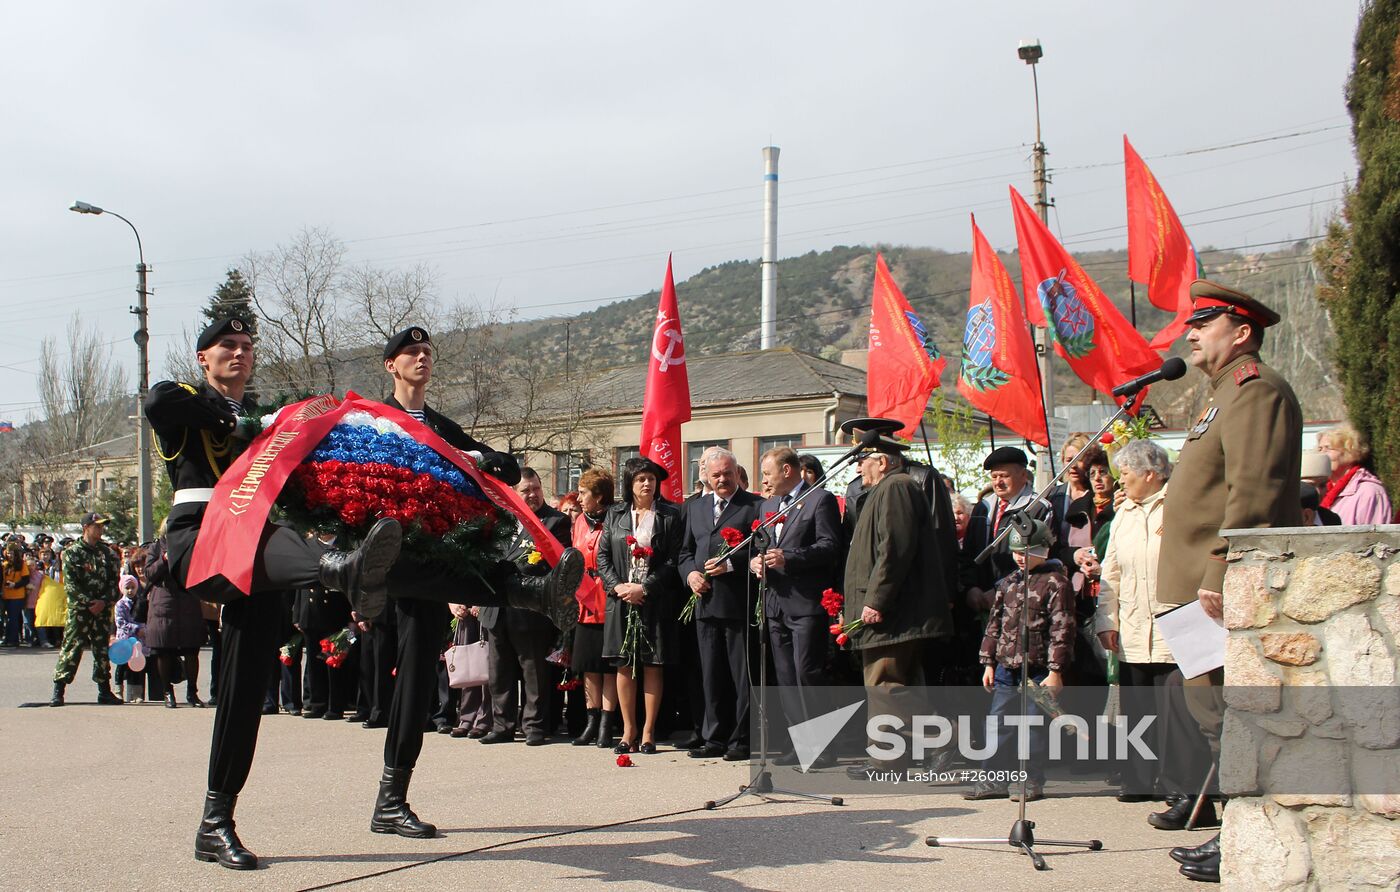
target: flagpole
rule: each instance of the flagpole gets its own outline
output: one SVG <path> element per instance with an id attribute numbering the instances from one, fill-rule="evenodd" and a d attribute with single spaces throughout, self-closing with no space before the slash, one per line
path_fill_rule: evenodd
<path id="1" fill-rule="evenodd" d="M 1135 283 L 1129 278 L 1130 290 L 1130 316 L 1132 325 L 1136 330 L 1137 324 L 1135 290 Z"/>
<path id="2" fill-rule="evenodd" d="M 923 417 L 921 417 L 919 426 L 921 435 L 930 467 L 935 467 L 932 457 L 929 441 L 926 431 L 925 423 Z"/>
<path id="3" fill-rule="evenodd" d="M 991 451 L 996 449 L 995 431 L 994 428 L 994 419 L 988 414 L 987 421 Z"/>
<path id="4" fill-rule="evenodd" d="M 1045 427 L 1048 443 L 1052 440 L 1047 403 L 1044 396 L 1046 392 L 1045 385 L 1041 378 L 1041 368 L 1039 362 L 1035 366 L 1037 378 L 1037 391 L 1042 394 L 1042 416 Z M 1049 464 L 1049 475 L 1054 476 L 1056 472 L 1054 460 L 1053 442 L 1045 448 L 1046 457 Z M 1048 326 L 1045 332 L 1047 366 L 1048 368 L 1048 358 L 1053 354 L 1051 337 Z M 1033 344 L 1035 339 L 1035 329 L 1033 325 L 1029 325 Z M 1037 481 L 1042 476 L 1038 467 L 1037 472 Z M 1053 324 L 1049 319 L 1046 325 Z"/>

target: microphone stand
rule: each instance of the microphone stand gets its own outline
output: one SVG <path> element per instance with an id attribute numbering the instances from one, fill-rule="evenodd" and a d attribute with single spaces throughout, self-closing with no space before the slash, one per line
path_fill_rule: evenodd
<path id="1" fill-rule="evenodd" d="M 1043 839 L 1037 840 L 1034 835 L 1035 822 L 1026 818 L 1028 776 L 1027 767 L 1028 752 L 1019 758 L 1020 791 L 1018 816 L 1006 837 L 951 837 L 929 836 L 925 841 L 927 846 L 1005 844 L 1020 850 L 1030 858 L 1035 870 L 1042 871 L 1049 869 L 1043 857 L 1036 851 L 1036 845 L 1082 848 L 1092 851 L 1103 850 L 1103 842 L 1097 839 L 1078 841 Z M 1116 422 L 1129 414 L 1127 408 L 1135 394 L 1130 394 L 1128 398 L 1071 460 L 1065 463 L 1044 488 L 1026 505 L 1009 514 L 1010 521 L 985 549 L 976 558 L 976 563 L 984 563 L 1013 529 L 1021 526 L 1027 533 L 1032 514 L 1030 509 L 1045 498 L 1083 454 Z M 1019 628 L 1020 649 L 1023 656 L 1019 684 L 1019 704 L 1021 714 L 1026 715 L 1029 703 L 1028 613 L 1024 605 L 1030 601 L 1029 573 L 1022 571 L 1022 606 Z"/>
<path id="2" fill-rule="evenodd" d="M 843 806 L 843 797 L 821 795 L 774 786 L 768 760 L 768 734 L 766 669 L 768 650 L 767 630 L 760 627 L 758 695 L 756 699 L 759 722 L 759 746 L 756 772 L 748 783 L 741 786 L 738 792 L 717 800 L 708 800 L 703 804 L 706 811 L 720 808 L 746 796 L 752 795 L 769 802 L 780 801 L 772 798 L 772 793 L 829 803 L 834 806 Z M 808 487 L 789 505 L 788 512 L 792 511 L 826 482 L 833 472 L 850 464 L 856 459 L 862 446 L 848 453 L 830 467 L 817 482 Z M 751 544 L 765 550 L 772 542 L 769 529 L 777 524 L 779 515 L 771 519 L 762 519 L 748 536 L 731 550 L 736 551 Z M 761 603 L 766 586 L 764 580 L 760 578 L 758 597 Z M 751 625 L 746 617 L 746 626 Z"/>

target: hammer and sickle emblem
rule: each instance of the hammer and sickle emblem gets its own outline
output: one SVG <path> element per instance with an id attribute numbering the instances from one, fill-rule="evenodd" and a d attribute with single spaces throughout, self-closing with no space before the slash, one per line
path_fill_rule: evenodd
<path id="1" fill-rule="evenodd" d="M 674 328 L 665 328 L 658 332 L 653 341 L 652 354 L 659 364 L 659 370 L 664 373 L 669 367 L 682 365 L 685 361 L 683 338 L 681 332 Z M 667 339 L 664 351 L 658 347 L 658 341 L 662 338 Z"/>

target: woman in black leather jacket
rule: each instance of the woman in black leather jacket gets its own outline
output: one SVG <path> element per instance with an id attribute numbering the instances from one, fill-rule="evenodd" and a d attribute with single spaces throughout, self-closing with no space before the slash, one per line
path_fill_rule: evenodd
<path id="1" fill-rule="evenodd" d="M 607 595 L 603 655 L 618 666 L 617 686 L 623 722 L 623 734 L 615 752 L 655 753 L 655 724 L 663 692 L 663 666 L 678 659 L 678 616 L 681 604 L 681 584 L 677 569 L 677 555 L 684 527 L 679 509 L 659 497 L 659 483 L 667 477 L 666 471 L 648 458 L 632 458 L 624 464 L 620 489 L 623 502 L 613 505 L 607 514 L 598 550 L 598 571 Z M 641 667 L 646 717 L 639 733 L 636 719 L 637 667 Z M 627 635 L 630 616 L 639 635 Z"/>

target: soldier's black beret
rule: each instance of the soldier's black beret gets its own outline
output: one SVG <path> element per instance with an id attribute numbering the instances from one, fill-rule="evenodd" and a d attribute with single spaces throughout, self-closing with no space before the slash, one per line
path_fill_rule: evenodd
<path id="1" fill-rule="evenodd" d="M 983 463 L 984 470 L 989 470 L 999 465 L 1018 465 L 1022 467 L 1028 467 L 1029 461 L 1025 452 L 1019 448 L 1010 446 L 1002 446 L 992 451 Z"/>
<path id="2" fill-rule="evenodd" d="M 209 348 L 222 336 L 229 333 L 244 334 L 251 336 L 251 325 L 247 320 L 237 317 L 228 317 L 217 320 L 204 329 L 200 334 L 196 342 L 196 349 L 201 351 Z"/>
<path id="3" fill-rule="evenodd" d="M 404 330 L 389 338 L 385 345 L 383 356 L 385 360 L 391 359 L 408 346 L 419 343 L 432 344 L 427 331 L 420 327 L 415 326 Z"/>

